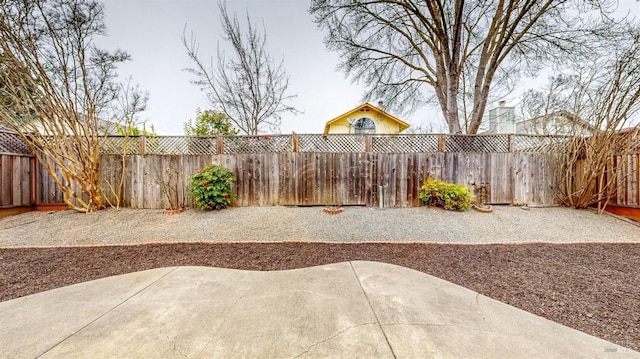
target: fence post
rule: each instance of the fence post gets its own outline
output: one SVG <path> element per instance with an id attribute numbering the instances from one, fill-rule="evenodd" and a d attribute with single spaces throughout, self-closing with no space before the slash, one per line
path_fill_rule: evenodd
<path id="1" fill-rule="evenodd" d="M 365 137 L 365 152 L 369 152 L 368 153 L 372 152 L 372 135 L 370 134 L 366 134 Z"/>
<path id="2" fill-rule="evenodd" d="M 514 135 L 513 134 L 509 134 L 511 135 L 508 135 L 508 151 L 509 153 L 513 153 L 514 151 L 514 146 L 513 139 Z"/>
<path id="3" fill-rule="evenodd" d="M 438 145 L 438 151 L 441 152 L 445 152 L 445 136 L 446 135 L 442 134 L 439 136 Z"/>
<path id="4" fill-rule="evenodd" d="M 217 141 L 217 154 L 219 155 L 223 154 L 223 147 L 224 143 L 223 138 L 222 136 L 218 136 L 216 137 Z"/>
<path id="5" fill-rule="evenodd" d="M 294 131 L 292 134 L 292 152 L 295 153 L 299 152 L 299 147 L 298 136 Z"/>
<path id="6" fill-rule="evenodd" d="M 145 155 L 146 149 L 146 142 L 145 137 L 144 135 L 139 137 L 140 145 L 140 153 L 141 155 Z"/>
<path id="7" fill-rule="evenodd" d="M 37 180 L 38 182 L 37 169 L 37 159 L 34 154 L 34 156 L 30 158 L 31 178 L 30 178 L 32 182 L 31 185 L 31 205 L 35 207 L 37 207 L 38 203 L 38 187 Z"/>

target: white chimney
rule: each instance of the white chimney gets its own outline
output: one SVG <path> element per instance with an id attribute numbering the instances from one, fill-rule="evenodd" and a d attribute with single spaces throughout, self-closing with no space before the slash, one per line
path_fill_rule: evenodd
<path id="1" fill-rule="evenodd" d="M 498 102 L 498 107 L 494 108 L 489 111 L 489 133 L 515 133 L 515 107 L 506 107 L 506 101 L 502 100 Z"/>

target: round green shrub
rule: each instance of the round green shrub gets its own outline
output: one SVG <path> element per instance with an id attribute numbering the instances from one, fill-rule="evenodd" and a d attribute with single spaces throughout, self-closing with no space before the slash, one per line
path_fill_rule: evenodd
<path id="1" fill-rule="evenodd" d="M 222 166 L 216 165 L 209 165 L 199 170 L 189 178 L 190 185 L 189 194 L 193 196 L 197 206 L 204 210 L 217 210 L 225 208 L 229 205 L 234 198 L 232 191 L 232 187 L 235 181 L 235 177 L 232 171 Z"/>
<path id="2" fill-rule="evenodd" d="M 470 208 L 473 197 L 465 186 L 435 180 L 429 177 L 423 184 L 419 192 L 419 197 L 426 205 L 440 207 L 448 210 L 459 211 L 465 211 Z"/>

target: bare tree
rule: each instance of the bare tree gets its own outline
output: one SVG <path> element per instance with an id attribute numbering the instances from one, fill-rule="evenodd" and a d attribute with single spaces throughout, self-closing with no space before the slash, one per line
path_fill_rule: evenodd
<path id="1" fill-rule="evenodd" d="M 236 15 L 231 18 L 227 11 L 225 2 L 218 2 L 223 30 L 223 39 L 231 44 L 234 54 L 229 58 L 218 48 L 217 57 L 217 66 L 207 66 L 198 56 L 198 42 L 192 33 L 189 39 L 183 32 L 182 41 L 195 67 L 186 69 L 196 77 L 192 82 L 204 91 L 211 106 L 224 112 L 230 121 L 242 132 L 249 135 L 254 135 L 267 130 L 278 132 L 282 114 L 300 112 L 287 103 L 297 95 L 288 95 L 289 80 L 284 68 L 284 59 L 276 64 L 266 51 L 266 39 L 265 28 L 261 34 L 246 13 L 247 31 L 243 33 Z"/>
<path id="2" fill-rule="evenodd" d="M 18 133 L 63 192 L 65 203 L 75 210 L 87 212 L 105 207 L 100 185 L 99 162 L 99 115 L 118 95 L 118 86 L 115 81 L 117 64 L 130 58 L 124 51 L 108 52 L 93 45 L 94 37 L 105 33 L 103 4 L 92 0 L 17 0 L 0 2 L 0 55 L 2 64 L 0 68 L 3 85 L 3 96 L 9 99 L 0 104 L 0 126 L 5 126 Z"/>
<path id="3" fill-rule="evenodd" d="M 131 76 L 124 82 L 119 84 L 119 88 L 118 95 L 109 107 L 107 117 L 111 119 L 108 123 L 104 121 L 104 132 L 110 133 L 114 131 L 122 135 L 135 135 L 135 132 L 139 132 L 139 126 L 145 126 L 147 122 L 139 116 L 147 110 L 149 95 L 148 91 L 143 91 L 138 84 L 133 85 Z"/>
<path id="4" fill-rule="evenodd" d="M 532 74 L 551 61 L 569 61 L 575 56 L 594 52 L 594 39 L 606 39 L 603 45 L 613 42 L 617 35 L 615 23 L 606 15 L 615 5 L 615 1 L 603 0 L 576 2 L 565 0 L 505 0 L 497 1 L 463 0 L 448 1 L 442 0 L 312 0 L 310 11 L 321 28 L 327 31 L 325 42 L 328 48 L 340 54 L 342 69 L 355 81 L 369 85 L 365 97 L 381 98 L 398 110 L 405 108 L 410 112 L 436 98 L 451 133 L 462 133 L 461 118 L 466 120 L 464 131 L 475 134 L 480 127 L 489 97 L 497 81 L 507 85 L 517 80 L 521 74 Z M 600 16 L 585 18 L 581 14 L 594 10 Z"/>
<path id="5" fill-rule="evenodd" d="M 581 110 L 577 108 L 577 102 L 585 88 L 584 80 L 581 76 L 586 69 L 575 69 L 579 72 L 570 73 L 566 71 L 550 76 L 548 84 L 541 88 L 529 89 L 523 93 L 519 107 L 523 126 L 522 131 L 527 134 L 548 135 L 583 135 L 576 129 L 571 127 L 575 124 L 588 124 L 577 117 L 576 112 Z M 560 128 L 563 124 L 568 126 Z"/>

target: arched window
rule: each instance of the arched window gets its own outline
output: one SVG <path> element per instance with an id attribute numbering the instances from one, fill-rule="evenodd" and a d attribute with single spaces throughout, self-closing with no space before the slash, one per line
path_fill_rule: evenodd
<path id="1" fill-rule="evenodd" d="M 371 119 L 367 118 L 359 118 L 354 124 L 354 133 L 357 134 L 375 134 L 375 124 Z"/>

